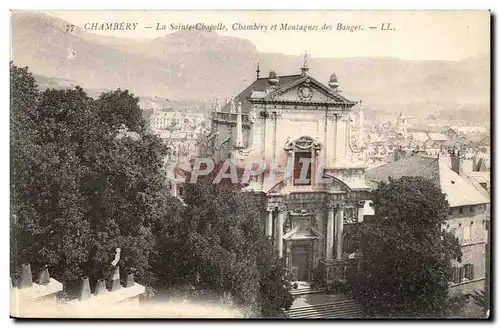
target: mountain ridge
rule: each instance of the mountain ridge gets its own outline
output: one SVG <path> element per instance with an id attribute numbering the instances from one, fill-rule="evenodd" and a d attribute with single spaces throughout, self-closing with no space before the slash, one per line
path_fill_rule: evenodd
<path id="1" fill-rule="evenodd" d="M 282 75 L 299 74 L 302 63 L 300 56 L 272 53 L 259 52 L 254 44 L 246 39 L 218 35 L 213 32 L 195 33 L 188 31 L 179 31 L 152 39 L 134 39 L 103 36 L 88 32 L 76 26 L 73 34 L 65 31 L 66 21 L 43 13 L 42 12 L 11 12 L 11 58 L 18 66 L 28 66 L 35 74 L 71 80 L 89 88 L 102 89 L 126 88 L 138 95 L 167 97 L 171 99 L 209 101 L 218 96 L 222 98 L 237 94 L 256 78 L 256 64 L 260 62 L 261 76 L 266 76 L 271 69 Z M 381 111 L 396 112 L 402 107 L 407 107 L 424 115 L 433 111 L 468 105 L 472 110 L 489 111 L 489 80 L 490 62 L 488 56 L 457 61 L 409 61 L 393 57 L 373 58 L 313 58 L 309 60 L 310 74 L 322 82 L 327 82 L 330 74 L 335 73 L 339 79 L 341 89 L 362 100 L 364 105 Z M 76 54 L 71 60 L 68 55 L 73 50 Z"/>

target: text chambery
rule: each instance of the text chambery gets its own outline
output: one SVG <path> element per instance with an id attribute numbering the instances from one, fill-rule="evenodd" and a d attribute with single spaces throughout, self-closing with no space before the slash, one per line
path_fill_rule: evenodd
<path id="1" fill-rule="evenodd" d="M 96 31 L 117 31 L 124 30 L 122 31 L 130 30 L 134 30 L 138 27 L 139 23 L 135 22 L 118 21 L 116 22 L 88 22 L 84 24 L 84 28 L 85 30 Z"/>

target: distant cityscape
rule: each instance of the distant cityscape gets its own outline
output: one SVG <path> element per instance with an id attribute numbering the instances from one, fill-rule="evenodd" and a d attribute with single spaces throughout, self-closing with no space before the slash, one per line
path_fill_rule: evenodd
<path id="1" fill-rule="evenodd" d="M 380 123 L 365 118 L 364 109 L 359 109 L 350 117 L 352 124 L 351 141 L 362 151 L 369 169 L 394 161 L 397 152 L 408 153 L 417 153 L 431 156 L 446 155 L 451 148 L 461 152 L 463 158 L 477 161 L 481 160 L 488 169 L 490 168 L 490 131 L 489 122 L 482 124 L 472 124 L 463 120 L 445 120 L 433 117 L 423 119 L 411 115 L 402 108 L 400 113 L 391 118 Z M 211 114 L 215 101 L 207 101 L 206 105 L 196 107 L 193 111 L 189 110 L 188 105 L 176 104 L 162 106 L 160 102 L 141 99 L 140 104 L 150 125 L 151 130 L 158 134 L 171 150 L 169 161 L 181 161 L 188 160 L 198 155 L 197 141 L 205 137 L 210 131 Z"/>

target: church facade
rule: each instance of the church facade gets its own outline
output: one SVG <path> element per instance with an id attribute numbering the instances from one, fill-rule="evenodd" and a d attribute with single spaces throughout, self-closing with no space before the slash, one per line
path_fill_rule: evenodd
<path id="1" fill-rule="evenodd" d="M 365 182 L 366 167 L 359 150 L 351 143 L 351 130 L 352 112 L 360 103 L 340 90 L 336 75 L 332 74 L 329 81 L 323 83 L 308 74 L 307 64 L 305 62 L 299 74 L 279 76 L 272 70 L 267 77 L 260 77 L 258 68 L 256 80 L 224 106 L 216 105 L 212 117 L 212 156 L 216 162 L 222 162 L 230 158 L 242 166 L 246 163 L 262 162 L 267 170 L 251 178 L 246 188 L 258 198 L 262 208 L 262 219 L 265 223 L 265 233 L 273 242 L 277 253 L 286 260 L 287 265 L 298 281 L 319 281 L 325 283 L 345 280 L 351 271 L 357 269 L 360 255 L 355 239 L 351 237 L 363 216 L 370 189 Z M 274 174 L 267 169 L 272 165 L 284 169 L 285 174 Z"/>

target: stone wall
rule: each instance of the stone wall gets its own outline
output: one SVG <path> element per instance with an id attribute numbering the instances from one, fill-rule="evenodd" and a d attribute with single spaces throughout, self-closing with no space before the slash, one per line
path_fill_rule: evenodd
<path id="1" fill-rule="evenodd" d="M 108 318 L 130 317 L 139 306 L 139 297 L 145 293 L 145 287 L 135 282 L 131 274 L 127 275 L 126 284 L 122 286 L 119 278 L 111 283 L 112 287 L 109 291 L 104 281 L 100 279 L 93 294 L 91 291 L 88 277 L 82 277 L 78 298 L 70 300 L 62 299 L 60 295 L 64 288 L 63 284 L 49 276 L 47 267 L 41 271 L 36 282 L 33 282 L 30 264 L 23 264 L 19 283 L 15 287 L 11 281 L 10 292 L 10 309 L 11 316 L 18 318 Z"/>

